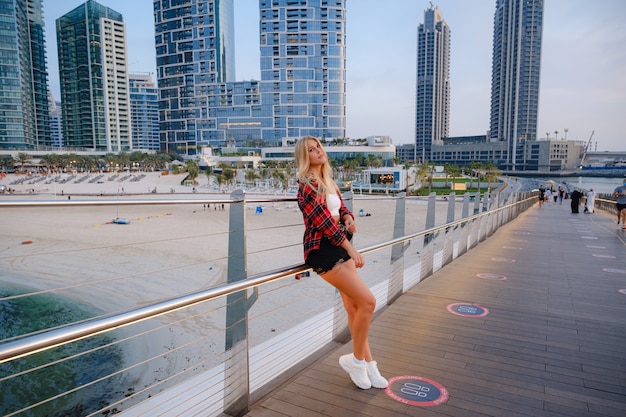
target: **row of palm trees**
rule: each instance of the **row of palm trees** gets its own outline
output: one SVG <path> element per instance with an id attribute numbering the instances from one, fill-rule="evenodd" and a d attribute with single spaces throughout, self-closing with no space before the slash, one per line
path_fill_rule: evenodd
<path id="1" fill-rule="evenodd" d="M 270 181 L 277 187 L 286 190 L 289 184 L 289 179 L 294 176 L 295 165 L 293 161 L 265 161 L 258 168 L 254 169 L 241 166 L 235 167 L 224 164 L 220 164 L 221 173 L 217 173 L 209 166 L 205 172 L 209 185 L 213 177 L 220 188 L 222 184 L 232 184 L 236 177 L 238 169 L 245 169 L 244 179 L 248 185 L 254 185 L 256 180 Z M 469 176 L 469 189 L 473 188 L 475 178 L 479 193 L 481 181 L 487 181 L 489 192 L 491 188 L 491 183 L 496 182 L 501 173 L 497 166 L 491 162 L 484 163 L 473 162 L 467 166 L 462 166 L 446 163 L 443 168 L 447 189 L 450 178 L 457 178 L 463 175 Z M 346 182 L 355 180 L 357 171 L 367 168 L 377 168 L 382 166 L 382 158 L 371 155 L 364 157 L 360 154 L 356 158 L 339 161 L 331 161 L 337 177 Z M 428 193 L 431 193 L 436 163 L 416 164 L 408 162 L 403 165 L 407 175 L 407 191 L 417 184 L 409 184 L 409 171 L 412 167 L 416 167 L 415 181 L 420 185 L 414 188 L 411 193 L 420 194 L 425 185 L 428 184 Z M 182 169 L 188 173 L 187 179 L 198 185 L 197 179 L 200 173 L 200 169 L 195 161 L 189 160 Z"/>
<path id="2" fill-rule="evenodd" d="M 492 182 L 496 182 L 498 178 L 502 173 L 493 162 L 489 161 L 485 163 L 479 162 L 473 162 L 466 166 L 460 166 L 448 163 L 444 164 L 443 169 L 445 176 L 445 186 L 448 187 L 449 179 L 459 177 L 463 175 L 469 176 L 469 189 L 473 189 L 473 181 L 476 177 L 478 192 L 480 192 L 480 186 L 481 180 L 487 182 L 488 186 L 488 191 L 490 191 Z M 406 179 L 407 191 L 411 188 L 409 182 L 409 171 L 412 167 L 416 168 L 415 180 L 420 184 L 415 190 L 415 194 L 421 194 L 424 184 L 428 182 L 428 194 L 432 191 L 433 180 L 436 168 L 436 164 L 432 162 L 428 162 L 423 164 L 416 164 L 413 162 L 408 162 L 403 165 L 407 176 Z"/>
<path id="3" fill-rule="evenodd" d="M 57 172 L 78 171 L 82 172 L 135 170 L 146 171 L 164 170 L 172 160 L 183 160 L 179 155 L 168 153 L 147 153 L 136 151 L 134 152 L 108 153 L 102 156 L 69 154 L 48 154 L 41 157 L 39 169 L 49 172 Z M 209 184 L 213 177 L 218 185 L 233 183 L 239 169 L 247 169 L 244 176 L 246 183 L 253 185 L 256 180 L 271 181 L 275 185 L 287 190 L 289 179 L 293 177 L 295 165 L 292 160 L 279 161 L 267 160 L 255 169 L 247 168 L 243 165 L 234 167 L 224 164 L 220 165 L 221 173 L 217 173 L 209 166 L 205 172 Z M 484 163 L 474 161 L 467 166 L 462 166 L 446 163 L 443 168 L 447 188 L 449 179 L 465 175 L 469 176 L 471 190 L 475 177 L 480 191 L 480 180 L 488 182 L 488 190 L 501 172 L 492 161 Z M 383 166 L 382 156 L 357 154 L 354 158 L 347 158 L 340 161 L 331 161 L 335 171 L 342 181 L 353 181 L 356 177 L 356 173 L 366 168 L 378 168 Z M 413 161 L 404 163 L 403 168 L 407 171 L 407 192 L 412 188 L 418 195 L 427 183 L 431 193 L 436 163 L 429 162 L 420 164 Z M 0 156 L 0 169 L 5 172 L 14 169 L 22 173 L 30 165 L 32 157 L 24 152 L 19 152 L 15 158 L 8 156 Z M 189 160 L 175 170 L 188 173 L 186 179 L 196 184 L 201 171 L 197 160 Z M 409 184 L 409 172 L 410 168 L 415 168 L 415 184 Z"/>
<path id="4" fill-rule="evenodd" d="M 81 155 L 73 153 L 63 154 L 48 154 L 41 157 L 39 165 L 35 170 L 49 173 L 56 172 L 78 171 L 83 172 L 132 170 L 152 171 L 165 169 L 172 160 L 181 158 L 176 155 L 158 152 L 150 153 L 136 151 L 131 153 L 121 152 L 116 154 L 108 153 L 102 156 L 94 155 Z M 0 157 L 0 167 L 4 172 L 14 170 L 21 172 L 26 172 L 26 170 L 33 170 L 32 158 L 28 153 L 20 152 L 14 157 L 7 155 Z"/>

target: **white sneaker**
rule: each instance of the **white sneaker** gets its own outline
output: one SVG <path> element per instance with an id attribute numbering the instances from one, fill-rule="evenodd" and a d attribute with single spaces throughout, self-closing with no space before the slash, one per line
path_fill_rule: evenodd
<path id="1" fill-rule="evenodd" d="M 365 363 L 361 365 L 357 365 L 354 361 L 354 354 L 348 354 L 342 355 L 339 359 L 339 363 L 343 370 L 347 372 L 355 385 L 359 388 L 363 389 L 367 389 L 371 388 L 372 384 L 368 376 L 367 367 Z"/>
<path id="2" fill-rule="evenodd" d="M 366 362 L 367 371 L 372 387 L 383 389 L 388 387 L 388 381 L 380 373 L 377 367 L 377 361 Z"/>

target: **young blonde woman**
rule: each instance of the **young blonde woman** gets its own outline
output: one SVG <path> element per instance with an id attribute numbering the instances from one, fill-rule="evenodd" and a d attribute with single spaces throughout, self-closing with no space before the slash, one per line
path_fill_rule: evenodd
<path id="1" fill-rule="evenodd" d="M 386 388 L 389 382 L 380 374 L 369 347 L 368 338 L 370 323 L 375 309 L 376 299 L 359 276 L 357 270 L 365 265 L 364 257 L 351 245 L 350 239 L 357 229 L 353 214 L 345 207 L 338 188 L 332 177 L 332 172 L 325 150 L 318 139 L 310 136 L 299 139 L 295 148 L 295 155 L 298 172 L 298 204 L 304 219 L 305 229 L 303 241 L 305 262 L 325 280 L 336 288 L 340 292 L 347 315 L 353 343 L 353 353 L 341 356 L 339 360 L 340 365 L 350 376 L 355 385 L 361 389 L 378 388 Z"/>

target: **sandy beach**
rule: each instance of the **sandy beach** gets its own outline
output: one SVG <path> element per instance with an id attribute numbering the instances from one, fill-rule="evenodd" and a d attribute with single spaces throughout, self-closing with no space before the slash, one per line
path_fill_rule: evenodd
<path id="1" fill-rule="evenodd" d="M 60 201 L 64 206 L 1 208 L 0 237 L 0 283 L 29 294 L 46 293 L 76 301 L 93 312 L 94 317 L 126 311 L 226 283 L 228 252 L 229 205 L 213 202 L 229 200 L 231 191 L 219 192 L 203 177 L 196 188 L 180 185 L 184 175 L 164 175 L 149 172 L 136 181 L 117 179 L 89 182 L 95 175 L 80 182 L 48 183 L 44 181 L 11 183 L 25 176 L 8 175 L 0 182 L 15 190 L 12 194 L 0 194 L 0 201 Z M 156 329 L 148 338 L 133 339 L 125 349 L 129 366 L 153 356 L 158 359 L 131 373 L 134 384 L 144 385 L 187 366 L 172 357 L 162 358 L 164 346 L 169 348 L 213 334 L 211 343 L 203 343 L 201 355 L 206 357 L 221 350 L 223 333 L 223 299 L 185 311 L 140 324 L 141 331 Z M 302 263 L 302 245 L 303 221 L 293 195 L 251 192 L 246 192 L 246 199 L 255 201 L 246 205 L 247 273 L 252 275 Z M 261 287 L 258 300 L 250 311 L 250 343 L 257 343 L 293 325 L 294 317 L 320 308 L 333 300 L 335 290 L 313 274 L 308 278 L 300 280 L 289 279 Z M 356 217 L 359 230 L 354 239 L 356 248 L 367 247 L 393 238 L 395 203 L 392 197 L 355 196 L 353 208 L 355 214 L 362 210 L 371 216 Z M 389 272 L 390 249 L 382 249 L 366 255 L 367 265 L 361 271 L 362 278 L 373 287 Z M 427 200 L 409 199 L 406 203 L 406 233 L 424 230 Z M 437 204 L 436 224 L 445 223 L 447 204 Z M 148 204 L 155 199 L 185 200 L 187 204 Z M 80 205 L 85 201 L 117 201 L 119 205 Z M 127 200 L 146 200 L 146 205 L 122 205 Z M 115 217 L 129 219 L 129 224 L 112 224 Z M 138 332 L 135 325 L 122 331 L 129 336 Z M 192 312 L 193 317 L 180 324 L 175 321 Z M 457 218 L 461 216 L 461 204 L 457 202 Z M 285 198 L 291 201 L 259 201 Z M 292 304 L 285 312 L 286 299 Z M 262 214 L 257 214 L 257 206 L 262 207 Z"/>

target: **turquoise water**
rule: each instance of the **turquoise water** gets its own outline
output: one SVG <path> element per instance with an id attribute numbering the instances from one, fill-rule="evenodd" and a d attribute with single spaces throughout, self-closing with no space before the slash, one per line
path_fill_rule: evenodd
<path id="1" fill-rule="evenodd" d="M 0 415 L 7 415 L 52 397 L 58 397 L 16 415 L 21 416 L 84 416 L 107 405 L 111 397 L 124 394 L 115 392 L 121 388 L 119 377 L 108 378 L 101 382 L 91 383 L 120 369 L 122 362 L 122 351 L 114 346 L 104 348 L 72 358 L 68 357 L 111 343 L 113 339 L 108 336 L 96 336 L 6 363 L 0 364 Z M 17 336 L 89 318 L 94 314 L 73 301 L 52 295 L 39 295 L 20 298 L 7 298 L 24 292 L 20 290 L 0 285 L 0 340 Z M 63 358 L 70 358 L 49 366 L 43 366 Z M 69 394 L 64 393 L 75 388 L 85 386 L 79 390 Z M 21 372 L 27 372 L 5 380 L 4 378 Z"/>

